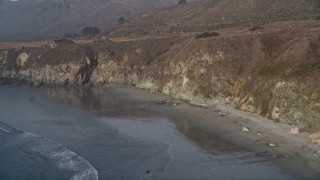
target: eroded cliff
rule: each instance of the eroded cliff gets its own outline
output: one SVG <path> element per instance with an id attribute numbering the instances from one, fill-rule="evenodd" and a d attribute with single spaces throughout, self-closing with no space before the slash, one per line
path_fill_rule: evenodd
<path id="1" fill-rule="evenodd" d="M 8 83 L 12 80 L 31 83 L 36 86 L 45 85 L 101 85 L 108 84 L 131 85 L 167 94 L 176 98 L 195 104 L 205 106 L 213 106 L 219 103 L 229 104 L 238 109 L 259 114 L 279 122 L 297 125 L 313 133 L 320 125 L 320 29 L 315 27 L 307 29 L 292 29 L 272 31 L 254 32 L 229 33 L 214 37 L 197 39 L 192 35 L 156 38 L 124 39 L 102 40 L 94 42 L 32 48 L 1 50 L 0 55 L 0 76 Z"/>

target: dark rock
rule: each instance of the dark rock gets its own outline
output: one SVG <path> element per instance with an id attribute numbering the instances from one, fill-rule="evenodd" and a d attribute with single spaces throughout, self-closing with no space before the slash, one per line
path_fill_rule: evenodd
<path id="1" fill-rule="evenodd" d="M 0 85 L 5 85 L 9 84 L 9 80 L 6 78 L 0 78 Z"/>
<path id="2" fill-rule="evenodd" d="M 67 78 L 66 80 L 65 78 L 63 85 L 66 86 L 70 84 L 69 78 Z"/>
<path id="3" fill-rule="evenodd" d="M 156 103 L 159 105 L 162 105 L 166 103 L 164 100 L 162 100 Z"/>
<path id="4" fill-rule="evenodd" d="M 263 151 L 265 152 L 257 153 L 256 156 L 273 156 L 267 152 L 269 151 Z"/>
<path id="5" fill-rule="evenodd" d="M 252 25 L 249 27 L 249 31 L 254 31 L 261 30 L 264 28 L 258 25 Z"/>

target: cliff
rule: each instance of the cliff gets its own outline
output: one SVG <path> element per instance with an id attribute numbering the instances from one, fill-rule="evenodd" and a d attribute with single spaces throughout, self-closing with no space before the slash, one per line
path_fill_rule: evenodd
<path id="1" fill-rule="evenodd" d="M 229 104 L 238 109 L 259 114 L 275 121 L 296 125 L 310 132 L 315 132 L 320 126 L 320 32 L 319 22 L 315 20 L 303 21 L 291 21 L 274 22 L 264 25 L 264 31 L 250 31 L 245 27 L 230 28 L 219 31 L 220 36 L 202 38 L 198 38 L 194 35 L 186 34 L 178 36 L 146 36 L 134 38 L 113 38 L 109 40 L 104 39 L 88 42 L 65 43 L 45 46 L 15 49 L 2 49 L 0 53 L 0 74 L 3 83 L 9 83 L 13 81 L 28 82 L 36 86 L 47 85 L 59 85 L 63 86 L 78 85 L 100 85 L 109 84 L 130 85 L 166 94 L 193 104 L 204 106 L 213 106 L 220 103 Z"/>

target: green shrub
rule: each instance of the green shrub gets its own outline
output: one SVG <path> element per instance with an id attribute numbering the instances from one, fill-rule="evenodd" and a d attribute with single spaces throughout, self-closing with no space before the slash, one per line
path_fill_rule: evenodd
<path id="1" fill-rule="evenodd" d="M 200 34 L 196 36 L 196 39 L 205 38 L 213 37 L 218 36 L 219 36 L 219 33 L 215 32 L 207 32 Z"/>
<path id="2" fill-rule="evenodd" d="M 263 61 L 256 64 L 255 65 L 253 68 L 253 71 L 260 75 L 267 76 L 284 76 L 286 75 L 286 71 L 292 68 L 292 66 L 290 63 L 286 62 L 280 62 L 276 63 L 270 60 L 268 61 Z"/>
<path id="3" fill-rule="evenodd" d="M 263 28 L 261 26 L 257 25 L 252 25 L 249 27 L 249 31 L 253 31 L 262 30 Z"/>
<path id="4" fill-rule="evenodd" d="M 316 20 L 320 20 L 320 16 L 318 16 L 317 15 Z"/>
<path id="5" fill-rule="evenodd" d="M 128 22 L 128 19 L 124 18 L 126 17 L 121 16 L 118 21 L 120 24 L 124 24 L 124 23 Z"/>
<path id="6" fill-rule="evenodd" d="M 81 36 L 89 36 L 91 37 L 96 35 L 100 33 L 100 31 L 98 27 L 85 27 L 81 32 Z"/>

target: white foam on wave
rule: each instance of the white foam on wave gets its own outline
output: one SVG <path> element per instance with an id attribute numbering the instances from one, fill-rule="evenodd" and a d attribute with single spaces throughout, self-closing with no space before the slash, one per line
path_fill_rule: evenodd
<path id="1" fill-rule="evenodd" d="M 0 126 L 0 130 L 1 130 L 7 133 L 9 133 L 11 132 L 7 130 L 1 127 Z"/>
<path id="2" fill-rule="evenodd" d="M 96 169 L 86 160 L 75 153 L 65 148 L 60 144 L 56 142 L 51 140 L 34 134 L 28 133 L 23 133 L 19 136 L 25 141 L 30 141 L 32 148 L 32 150 L 42 155 L 55 163 L 58 169 L 61 170 L 75 172 L 71 180 L 98 180 L 98 173 Z"/>
<path id="3" fill-rule="evenodd" d="M 21 137 L 26 138 L 40 138 L 42 137 L 34 134 L 33 134 L 25 132 L 23 133 L 22 133 Z"/>

